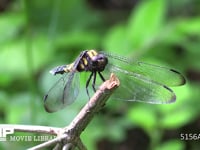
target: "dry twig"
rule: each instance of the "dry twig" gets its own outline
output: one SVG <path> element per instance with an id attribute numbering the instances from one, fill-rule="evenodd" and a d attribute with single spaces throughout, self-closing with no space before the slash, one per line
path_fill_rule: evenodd
<path id="1" fill-rule="evenodd" d="M 53 149 L 68 149 L 76 147 L 81 150 L 86 150 L 86 148 L 82 142 L 80 138 L 80 134 L 82 133 L 94 116 L 96 112 L 98 112 L 105 104 L 108 99 L 114 91 L 119 85 L 119 81 L 115 75 L 111 73 L 110 79 L 104 82 L 89 101 L 88 102 L 82 109 L 79 113 L 69 125 L 63 128 L 46 127 L 42 126 L 37 126 L 17 125 L 1 125 L 0 127 L 4 126 L 5 127 L 15 128 L 15 131 L 31 132 L 44 133 L 58 135 L 56 138 L 38 145 L 31 148 L 28 150 L 36 150 L 51 146 L 57 144 L 55 148 Z"/>

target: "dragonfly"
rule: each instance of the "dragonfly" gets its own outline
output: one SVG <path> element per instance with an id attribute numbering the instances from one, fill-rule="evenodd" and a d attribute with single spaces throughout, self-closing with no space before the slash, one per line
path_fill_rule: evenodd
<path id="1" fill-rule="evenodd" d="M 83 50 L 73 63 L 65 65 L 58 66 L 49 71 L 52 75 L 56 75 L 60 74 L 61 76 L 57 82 L 53 85 L 44 97 L 44 107 L 47 112 L 55 112 L 73 103 L 77 97 L 79 92 L 79 74 L 82 72 L 89 72 L 90 74 L 86 82 L 86 92 L 89 97 L 89 86 L 92 81 L 92 88 L 95 93 L 96 89 L 96 85 L 97 77 L 103 82 L 106 80 L 105 75 L 112 73 L 116 74 L 119 79 L 121 84 L 116 90 L 113 95 L 114 99 L 117 99 L 129 101 L 135 101 L 156 104 L 165 104 L 175 102 L 176 96 L 172 89 L 169 87 L 185 85 L 186 81 L 183 75 L 177 71 L 173 69 L 156 65 L 150 64 L 143 62 L 132 61 L 132 60 L 124 57 L 111 54 L 104 52 L 98 52 L 95 50 Z"/>

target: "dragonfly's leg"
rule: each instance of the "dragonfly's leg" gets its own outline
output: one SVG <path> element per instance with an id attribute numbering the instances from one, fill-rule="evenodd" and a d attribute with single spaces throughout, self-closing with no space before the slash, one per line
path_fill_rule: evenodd
<path id="1" fill-rule="evenodd" d="M 89 77 L 86 83 L 86 91 L 89 98 L 90 98 L 88 88 L 88 86 L 92 77 L 94 73 L 95 72 L 92 72 Z"/>
<path id="2" fill-rule="evenodd" d="M 94 73 L 92 86 L 93 87 L 93 91 L 96 92 L 95 86 L 96 78 L 96 70 Z"/>
<path id="3" fill-rule="evenodd" d="M 102 72 L 98 72 L 99 75 L 103 82 L 105 82 L 105 79 L 101 73 Z"/>

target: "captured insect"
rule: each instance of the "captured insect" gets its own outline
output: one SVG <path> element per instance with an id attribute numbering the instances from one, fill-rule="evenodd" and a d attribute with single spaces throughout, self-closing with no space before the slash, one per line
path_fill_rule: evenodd
<path id="1" fill-rule="evenodd" d="M 60 74 L 62 75 L 60 78 L 52 87 L 44 97 L 44 107 L 47 112 L 54 112 L 59 110 L 72 103 L 77 98 L 79 91 L 79 76 L 80 72 L 89 72 L 90 74 L 87 80 L 86 85 L 86 92 L 89 97 L 88 87 L 91 81 L 93 91 L 96 91 L 96 81 L 98 76 L 103 83 L 105 81 L 104 72 L 112 72 L 116 74 L 119 79 L 121 84 L 116 90 L 113 95 L 118 99 L 129 101 L 138 101 L 147 103 L 158 104 L 163 104 L 175 102 L 176 98 L 175 94 L 169 87 L 173 86 L 177 86 L 184 85 L 186 81 L 184 77 L 177 71 L 173 69 L 168 68 L 150 64 L 142 62 L 135 62 L 123 57 L 105 53 L 103 52 L 98 52 L 94 50 L 84 50 L 80 54 L 74 62 L 68 65 L 64 65 L 53 68 L 50 73 L 54 75 Z"/>

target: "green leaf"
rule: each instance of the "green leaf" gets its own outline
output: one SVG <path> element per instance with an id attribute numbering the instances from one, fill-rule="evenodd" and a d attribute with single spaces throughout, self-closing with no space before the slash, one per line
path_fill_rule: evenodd
<path id="1" fill-rule="evenodd" d="M 183 109 L 178 109 L 170 113 L 169 113 L 161 119 L 160 124 L 163 128 L 177 128 L 181 127 L 186 124 L 190 121 L 192 120 L 196 113 L 197 112 L 192 109 L 193 108 L 187 108 L 187 107 Z"/>
<path id="2" fill-rule="evenodd" d="M 20 93 L 22 94 L 17 94 L 10 99 L 8 99 L 9 103 L 7 114 L 6 123 L 10 123 L 14 124 L 21 123 L 26 123 L 30 122 L 30 110 L 29 105 L 30 107 L 29 103 L 30 98 L 28 94 L 26 93 Z"/>
<path id="3" fill-rule="evenodd" d="M 162 105 L 158 106 L 158 110 L 159 109 L 162 116 L 160 120 L 160 124 L 159 125 L 163 128 L 168 128 L 174 129 L 179 128 L 185 125 L 196 118 L 198 116 L 200 108 L 196 103 L 198 103 L 199 97 L 199 88 L 190 87 L 187 82 L 187 85 L 182 87 L 174 88 L 173 89 L 174 92 L 176 93 L 177 99 L 175 103 L 167 105 Z"/>
<path id="4" fill-rule="evenodd" d="M 157 125 L 157 120 L 156 115 L 154 110 L 152 110 L 148 105 L 150 104 L 146 104 L 146 106 L 143 102 L 140 106 L 139 104 L 138 106 L 131 109 L 130 110 L 127 114 L 128 114 L 128 117 L 132 123 L 143 128 L 147 130 L 148 131 L 152 130 L 153 129 L 157 126 L 156 123 Z"/>
<path id="5" fill-rule="evenodd" d="M 179 19 L 173 20 L 164 27 L 166 28 L 163 28 L 163 37 L 161 37 L 165 40 L 163 41 L 166 45 L 166 43 L 173 44 L 181 44 L 183 47 L 188 45 L 188 44 L 193 42 L 188 39 L 188 36 L 193 36 L 198 38 L 200 36 L 200 32 L 199 28 L 200 24 L 200 18 L 195 18 L 185 19 L 181 18 Z M 193 43 L 195 43 L 194 41 Z M 198 44 L 197 42 L 196 44 Z M 188 50 L 190 50 L 189 48 Z"/>
<path id="6" fill-rule="evenodd" d="M 13 74 L 15 75 L 14 77 L 21 76 L 26 76 L 30 70 L 36 71 L 48 61 L 50 56 L 53 52 L 49 51 L 49 46 L 48 41 L 44 35 L 41 35 L 37 37 L 31 37 L 33 38 L 29 41 L 24 37 L 11 42 L 7 43 L 2 46 L 0 45 L 1 50 L 0 53 L 0 69 L 1 67 L 0 73 L 1 73 L 0 77 L 2 77 L 8 81 L 8 83 L 11 79 L 6 77 L 11 77 L 13 78 Z M 26 46 L 29 45 L 28 47 Z M 28 68 L 31 67 L 33 68 Z"/>
<path id="7" fill-rule="evenodd" d="M 111 29 L 108 33 L 106 37 L 105 37 L 103 42 L 103 46 L 105 50 L 111 51 L 118 54 L 123 54 L 123 55 L 130 50 L 129 45 L 127 42 L 125 34 L 126 32 L 126 27 L 125 29 L 124 25 L 118 25 L 112 28 Z"/>
<path id="8" fill-rule="evenodd" d="M 72 31 L 70 32 L 66 32 L 62 34 L 59 34 L 55 40 L 55 43 L 58 48 L 61 47 L 66 47 L 64 48 L 78 46 L 80 47 L 80 51 L 81 49 L 84 50 L 89 48 L 87 47 L 93 48 L 98 47 L 100 38 L 97 33 L 86 31 L 88 32 L 82 31 Z M 71 51 L 70 48 L 69 51 Z"/>
<path id="9" fill-rule="evenodd" d="M 7 42 L 13 39 L 18 36 L 19 36 L 20 31 L 25 24 L 25 19 L 24 14 L 20 13 L 10 13 L 8 14 L 4 14 L 0 16 L 0 43 L 3 44 L 6 42 Z"/>
<path id="10" fill-rule="evenodd" d="M 177 26 L 179 30 L 180 31 L 185 34 L 185 33 L 190 34 L 196 34 L 194 35 L 198 34 L 199 36 L 200 32 L 199 28 L 200 24 L 200 18 L 198 17 L 194 18 L 186 19 L 183 19 L 176 21 L 178 26 Z M 188 23 L 189 21 L 189 25 Z"/>
<path id="11" fill-rule="evenodd" d="M 183 141 L 179 140 L 171 140 L 169 141 L 168 141 L 164 143 L 163 144 L 158 146 L 155 150 L 181 150 L 185 149 L 185 146 Z"/>
<path id="12" fill-rule="evenodd" d="M 1 47 L 0 56 L 0 68 L 1 68 L 0 72 L 3 74 L 9 74 L 9 73 L 13 75 L 13 74 L 17 75 L 20 74 L 20 75 L 26 71 L 26 64 L 24 52 L 25 45 L 25 41 L 23 40 L 17 40 L 12 42 L 11 42 Z"/>
<path id="13" fill-rule="evenodd" d="M 162 25 L 165 14 L 165 8 L 166 6 L 165 1 L 161 0 L 152 0 L 150 1 L 144 1 L 132 14 L 129 21 L 127 30 L 127 34 L 129 42 L 130 43 L 132 43 L 132 47 L 138 49 L 144 45 L 144 44 L 150 40 L 159 32 Z"/>

